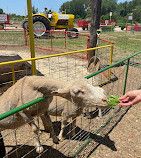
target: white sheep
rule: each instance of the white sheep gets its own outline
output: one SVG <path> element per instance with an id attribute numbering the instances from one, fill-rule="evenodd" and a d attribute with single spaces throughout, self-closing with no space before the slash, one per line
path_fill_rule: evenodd
<path id="1" fill-rule="evenodd" d="M 103 96 L 103 100 L 102 98 L 101 103 L 95 102 L 93 105 L 93 106 L 86 104 L 83 106 L 80 105 L 82 104 L 78 104 L 72 103 L 63 98 L 59 97 L 58 96 L 53 98 L 53 100 L 50 104 L 48 110 L 49 114 L 53 116 L 61 116 L 61 130 L 58 136 L 59 140 L 63 141 L 63 135 L 67 122 L 69 118 L 72 118 L 72 131 L 71 133 L 73 137 L 75 134 L 76 121 L 76 117 L 78 117 L 80 115 L 85 111 L 87 117 L 89 118 L 91 116 L 88 110 L 89 107 L 94 107 L 98 108 L 100 112 L 99 111 L 99 115 L 100 119 L 102 117 L 101 110 L 102 109 L 108 108 L 106 104 L 103 105 L 104 101 L 106 103 L 107 101 L 106 93 L 105 92 L 102 88 L 96 86 L 94 87 L 97 94 L 95 95 L 98 95 Z M 100 93 L 97 93 L 97 91 L 100 91 Z"/>
<path id="2" fill-rule="evenodd" d="M 52 96 L 49 98 L 47 98 L 39 102 L 36 106 L 32 106 L 17 113 L 12 116 L 10 116 L 0 121 L 0 128 L 1 130 L 8 129 L 13 129 L 17 128 L 26 123 L 28 123 L 33 131 L 36 137 L 35 136 L 36 142 L 36 152 L 40 153 L 44 150 L 40 143 L 38 136 L 39 129 L 38 128 L 34 121 L 32 121 L 34 116 L 40 116 L 46 131 L 47 129 L 50 133 L 54 143 L 58 143 L 58 140 L 55 134 L 50 117 L 48 113 L 48 109 L 49 105 L 52 101 L 54 95 L 60 96 L 70 101 L 74 104 L 80 107 L 91 107 L 94 105 L 96 106 L 101 105 L 101 107 L 105 107 L 105 101 L 107 101 L 107 98 L 103 91 L 103 89 L 98 87 L 94 87 L 89 84 L 88 84 L 83 80 L 78 80 L 71 82 L 66 82 L 50 78 L 43 76 L 27 76 L 17 81 L 16 83 L 0 96 L 0 108 L 1 106 L 0 114 L 4 113 L 10 110 L 20 106 L 33 100 L 34 100 L 39 97 L 43 97 Z"/>

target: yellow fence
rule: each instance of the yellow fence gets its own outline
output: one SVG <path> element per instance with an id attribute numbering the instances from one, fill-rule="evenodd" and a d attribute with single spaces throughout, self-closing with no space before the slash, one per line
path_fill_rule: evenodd
<path id="1" fill-rule="evenodd" d="M 109 58 L 108 56 L 109 60 L 108 58 L 109 63 L 107 64 L 111 65 L 112 63 L 113 47 L 113 45 L 107 45 L 105 46 L 97 47 L 88 49 L 75 51 L 71 52 L 62 53 L 58 54 L 45 56 L 33 58 L 27 59 L 18 60 L 6 62 L 0 63 L 0 67 L 3 66 L 7 65 L 11 66 L 11 72 L 9 72 L 1 74 L 0 75 L 1 76 L 9 73 L 9 75 L 12 74 L 12 79 L 13 85 L 16 81 L 15 74 L 16 73 L 19 71 L 15 71 L 14 66 L 14 65 L 18 63 L 31 62 L 32 68 L 32 75 L 36 75 L 36 66 L 35 68 L 32 64 L 32 61 L 37 61 L 43 59 L 51 58 L 56 57 L 69 56 L 74 58 L 81 58 L 82 55 L 82 57 L 87 54 L 85 53 L 88 51 L 94 50 L 98 50 L 108 48 L 110 48 L 110 50 L 108 50 Z M 108 81 L 109 81 L 111 73 L 111 68 L 108 73 L 107 80 Z M 77 54 L 78 54 L 79 54 L 79 57 L 77 56 L 72 56 Z M 104 51 L 102 52 L 105 52 L 101 54 L 103 54 L 106 52 Z M 97 54 L 98 56 L 99 51 Z M 83 60 L 83 59 L 84 58 L 80 59 Z M 85 62 L 87 63 L 86 60 Z M 80 54 L 81 52 L 81 56 Z"/>

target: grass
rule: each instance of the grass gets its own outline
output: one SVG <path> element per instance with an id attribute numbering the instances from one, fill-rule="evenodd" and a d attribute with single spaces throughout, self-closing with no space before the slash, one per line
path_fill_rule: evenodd
<path id="1" fill-rule="evenodd" d="M 100 38 L 114 42 L 114 50 L 113 61 L 118 61 L 134 53 L 141 51 L 141 32 L 134 32 L 134 34 L 131 34 L 130 31 L 126 32 L 127 31 L 120 31 L 118 32 L 102 32 L 100 36 Z M 73 39 L 71 39 L 67 38 L 67 49 L 65 49 L 65 39 L 64 35 L 54 34 L 53 36 L 52 43 L 54 48 L 59 48 L 63 50 L 69 51 L 86 49 L 87 47 L 87 37 L 80 37 Z M 24 45 L 25 43 L 24 36 L 24 32 L 22 31 L 0 31 L 0 44 L 9 45 L 13 45 L 11 44 L 17 45 L 15 44 Z M 39 39 L 35 38 L 35 46 L 39 46 L 44 48 L 51 47 L 51 39 Z M 101 41 L 99 41 L 99 46 L 109 44 Z M 88 36 L 89 32 L 88 31 L 84 31 L 80 34 L 87 34 Z M 106 51 L 105 53 L 108 51 L 104 50 Z"/>
<path id="2" fill-rule="evenodd" d="M 127 52 L 137 52 L 141 50 L 141 32 L 135 32 L 135 34 L 130 34 L 130 32 L 104 32 L 101 34 L 101 38 L 107 39 L 108 40 L 114 42 L 114 46 L 120 48 L 120 51 L 122 48 L 122 51 Z"/>
<path id="3" fill-rule="evenodd" d="M 113 32 L 114 31 L 107 32 L 105 31 L 101 33 L 100 38 L 113 42 L 114 42 L 114 50 L 113 61 L 115 62 L 120 60 L 124 58 L 133 54 L 134 53 L 141 51 L 141 31 L 139 32 L 134 32 L 134 34 L 130 34 L 132 33 L 129 31 L 125 32 L 127 31 L 123 31 Z M 101 46 L 107 44 L 109 44 L 101 41 L 99 41 L 99 46 Z M 89 31 L 84 31 L 81 33 L 89 35 Z"/>
<path id="4" fill-rule="evenodd" d="M 6 44 L 4 45 L 8 44 L 6 45 L 10 44 L 11 46 L 11 44 L 16 45 L 24 45 L 25 44 L 24 33 L 23 31 L 0 31 L 0 44 Z"/>

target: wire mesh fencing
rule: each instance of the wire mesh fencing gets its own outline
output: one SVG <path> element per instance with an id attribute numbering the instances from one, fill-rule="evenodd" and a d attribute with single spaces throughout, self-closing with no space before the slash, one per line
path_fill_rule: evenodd
<path id="1" fill-rule="evenodd" d="M 76 50 L 85 49 L 87 48 L 87 44 L 89 36 L 88 35 L 84 35 L 76 33 L 72 33 L 65 31 L 45 31 L 45 34 L 42 36 L 35 36 L 34 40 L 35 44 L 35 48 L 42 50 L 50 51 L 53 52 L 57 52 L 62 53 L 68 51 L 72 51 Z M 29 37 L 28 30 L 24 30 L 25 32 L 25 41 L 26 41 L 25 45 L 29 45 Z M 40 32 L 42 32 L 42 30 L 37 31 Z"/>
<path id="2" fill-rule="evenodd" d="M 51 139 L 49 134 L 44 129 L 44 127 L 40 117 L 35 118 L 36 124 L 40 127 L 40 131 L 39 135 L 40 141 L 44 148 L 44 151 L 41 153 L 36 153 L 36 147 L 34 147 L 34 140 L 35 138 L 28 127 L 28 123 L 24 125 L 19 128 L 12 130 L 5 130 L 1 132 L 3 137 L 6 150 L 6 156 L 13 157 L 87 157 L 91 152 L 101 141 L 106 139 L 105 137 L 111 129 L 113 125 L 117 123 L 118 119 L 124 114 L 125 114 L 128 108 L 119 108 L 119 106 L 102 110 L 102 118 L 98 117 L 99 110 L 95 107 L 87 109 L 83 109 L 79 107 L 74 106 L 72 103 L 58 97 L 54 97 L 51 108 L 49 111 L 56 135 L 60 136 L 59 134 L 62 129 L 61 125 L 65 118 L 66 123 L 65 130 L 63 133 L 63 138 L 60 138 L 60 141 L 58 145 L 54 144 Z M 36 61 L 36 69 L 40 72 L 36 75 L 42 75 L 53 78 L 61 80 L 65 82 L 70 82 L 77 78 L 87 78 L 89 84 L 94 85 L 100 85 L 107 93 L 109 95 L 113 94 L 114 95 L 120 96 L 127 91 L 140 88 L 140 75 L 141 69 L 140 60 L 141 58 L 139 53 L 131 57 L 120 62 L 110 66 L 109 61 L 105 60 L 108 55 L 104 53 L 107 52 L 110 54 L 111 49 L 107 48 L 102 48 L 101 54 L 98 54 L 101 61 L 100 66 L 101 70 L 92 75 L 87 71 L 87 61 L 79 57 L 83 56 L 83 52 L 79 53 L 65 54 L 66 55 L 49 56 L 42 59 Z M 66 109 L 67 114 L 63 116 L 62 111 Z M 108 74 L 111 67 L 111 75 L 107 77 L 108 76 L 104 74 Z M 25 72 L 29 74 L 28 69 L 24 69 Z M 111 147 L 114 147 L 114 144 L 111 144 Z M 78 58 L 76 54 L 79 54 Z M 37 109 L 36 109 L 38 114 L 38 107 Z M 87 54 L 84 52 L 85 56 Z"/>
<path id="3" fill-rule="evenodd" d="M 116 31 L 112 33 L 111 32 L 107 32 L 101 33 L 100 38 L 105 39 L 109 41 L 112 41 L 114 44 L 114 52 L 113 61 L 116 62 L 137 52 L 141 50 L 140 39 L 140 37 L 141 33 L 137 31 L 132 34 L 130 32 L 126 31 Z M 100 40 L 99 43 L 101 42 Z"/>

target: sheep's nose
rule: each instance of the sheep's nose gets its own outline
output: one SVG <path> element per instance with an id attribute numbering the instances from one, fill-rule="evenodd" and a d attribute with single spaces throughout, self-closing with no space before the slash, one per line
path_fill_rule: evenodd
<path id="1" fill-rule="evenodd" d="M 107 102 L 108 100 L 108 98 L 104 97 L 106 98 L 102 98 L 103 103 L 104 102 Z"/>

